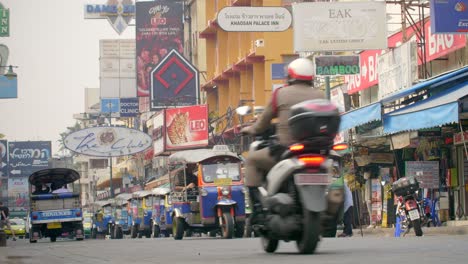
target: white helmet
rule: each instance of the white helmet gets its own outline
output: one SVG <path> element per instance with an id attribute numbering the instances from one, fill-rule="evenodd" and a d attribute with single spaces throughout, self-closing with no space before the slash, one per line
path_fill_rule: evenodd
<path id="1" fill-rule="evenodd" d="M 290 81 L 299 80 L 308 81 L 312 81 L 314 78 L 314 66 L 311 60 L 304 58 L 298 58 L 291 62 L 288 66 L 288 77 Z"/>

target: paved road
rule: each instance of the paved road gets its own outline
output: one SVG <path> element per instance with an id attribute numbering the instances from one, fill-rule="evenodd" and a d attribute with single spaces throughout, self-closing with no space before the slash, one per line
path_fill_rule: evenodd
<path id="1" fill-rule="evenodd" d="M 23 263 L 45 263 L 50 264 L 61 263 L 124 263 L 133 264 L 146 263 L 183 264 L 208 263 L 221 263 L 225 264 L 234 263 L 266 263 L 270 264 L 301 263 L 335 263 L 339 264 L 348 263 L 416 263 L 433 264 L 464 263 L 468 260 L 468 236 L 464 235 L 454 236 L 441 235 L 435 236 L 396 238 L 370 236 L 363 237 L 323 239 L 315 255 L 298 255 L 296 250 L 295 243 L 281 243 L 277 254 L 265 254 L 260 246 L 260 240 L 256 238 L 226 240 L 215 238 L 193 238 L 176 241 L 171 238 L 151 239 L 98 240 L 72 241 L 60 241 L 53 243 L 42 241 L 36 244 L 30 244 L 26 240 L 8 241 L 8 247 L 0 248 L 0 263 L 4 264 Z"/>

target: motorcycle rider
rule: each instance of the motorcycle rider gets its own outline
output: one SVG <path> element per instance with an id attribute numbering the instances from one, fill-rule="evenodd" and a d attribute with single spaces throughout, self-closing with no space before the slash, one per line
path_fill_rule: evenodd
<path id="1" fill-rule="evenodd" d="M 279 145 L 269 147 L 254 151 L 249 151 L 245 164 L 245 184 L 249 189 L 249 193 L 253 203 L 253 212 L 251 216 L 251 224 L 255 224 L 256 218 L 261 210 L 259 192 L 257 187 L 261 186 L 264 181 L 266 173 L 278 162 L 278 158 L 286 149 L 290 145 L 294 143 L 291 138 L 288 126 L 288 120 L 290 116 L 290 107 L 296 104 L 308 100 L 326 98 L 324 92 L 313 86 L 314 74 L 314 66 L 311 60 L 304 58 L 298 58 L 291 62 L 287 68 L 287 85 L 273 91 L 272 95 L 264 111 L 253 126 L 242 128 L 241 133 L 245 135 L 257 135 L 263 133 L 269 129 L 271 122 L 274 118 L 278 118 L 278 122 L 276 125 L 276 134 Z"/>

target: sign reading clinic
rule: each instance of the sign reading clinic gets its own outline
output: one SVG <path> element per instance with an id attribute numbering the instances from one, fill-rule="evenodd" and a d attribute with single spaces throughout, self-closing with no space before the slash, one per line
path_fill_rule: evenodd
<path id="1" fill-rule="evenodd" d="M 290 26 L 292 21 L 292 17 L 289 11 L 283 7 L 247 7 L 244 6 L 240 7 L 226 7 L 220 10 L 217 17 L 217 21 L 219 25 L 224 31 L 239 32 L 278 32 L 287 30 Z"/>

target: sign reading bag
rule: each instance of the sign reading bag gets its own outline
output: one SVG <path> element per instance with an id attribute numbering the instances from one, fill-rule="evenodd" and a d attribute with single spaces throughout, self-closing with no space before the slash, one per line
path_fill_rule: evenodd
<path id="1" fill-rule="evenodd" d="M 220 10 L 217 17 L 217 21 L 219 25 L 224 31 L 235 32 L 279 32 L 287 30 L 290 26 L 292 21 L 291 15 L 287 9 L 283 7 L 247 7 L 244 6 L 240 7 L 226 7 Z"/>

